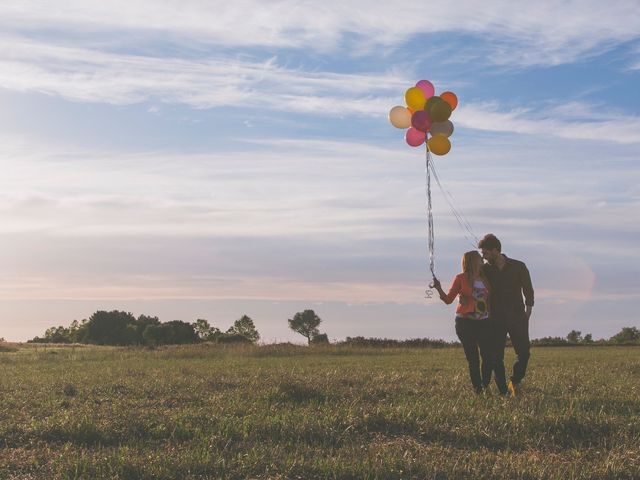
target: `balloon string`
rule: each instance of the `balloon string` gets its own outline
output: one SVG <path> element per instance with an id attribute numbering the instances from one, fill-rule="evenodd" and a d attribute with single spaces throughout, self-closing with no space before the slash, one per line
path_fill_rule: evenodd
<path id="1" fill-rule="evenodd" d="M 428 239 L 429 268 L 433 278 L 435 279 L 435 252 L 434 229 L 432 209 L 431 184 L 431 177 L 430 173 L 432 169 L 432 158 L 429 150 L 427 146 L 426 151 L 426 162 L 425 166 L 426 184 L 427 217 Z M 425 298 L 431 298 L 432 296 L 431 284 L 428 289 L 425 290 Z"/>
<path id="2" fill-rule="evenodd" d="M 429 163 L 433 176 L 452 212 L 457 222 L 462 229 L 464 237 L 471 245 L 475 250 L 480 239 L 475 234 L 470 224 L 459 210 L 455 207 L 453 195 L 444 187 L 435 168 L 433 160 L 432 158 Z M 467 236 L 467 232 L 471 237 Z"/>

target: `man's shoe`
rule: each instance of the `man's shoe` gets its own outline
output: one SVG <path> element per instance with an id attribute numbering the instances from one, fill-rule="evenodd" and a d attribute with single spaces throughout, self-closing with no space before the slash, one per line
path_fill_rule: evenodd
<path id="1" fill-rule="evenodd" d="M 510 396 L 513 397 L 519 396 L 521 392 L 521 388 L 519 383 L 515 383 L 511 380 L 510 379 L 508 386 L 508 391 Z"/>

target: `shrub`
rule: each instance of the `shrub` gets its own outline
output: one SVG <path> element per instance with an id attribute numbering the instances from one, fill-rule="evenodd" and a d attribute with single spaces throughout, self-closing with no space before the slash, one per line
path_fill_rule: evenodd
<path id="1" fill-rule="evenodd" d="M 356 337 L 348 337 L 343 341 L 338 343 L 338 345 L 360 346 L 375 347 L 380 347 L 384 348 L 391 347 L 429 348 L 439 348 L 458 345 L 460 344 L 457 342 L 450 342 L 439 339 L 436 340 L 427 338 L 421 338 L 402 340 L 382 338 L 367 338 L 360 336 Z"/>
<path id="2" fill-rule="evenodd" d="M 314 335 L 310 340 L 310 344 L 319 345 L 327 345 L 330 343 L 328 337 L 326 333 L 321 333 Z"/>

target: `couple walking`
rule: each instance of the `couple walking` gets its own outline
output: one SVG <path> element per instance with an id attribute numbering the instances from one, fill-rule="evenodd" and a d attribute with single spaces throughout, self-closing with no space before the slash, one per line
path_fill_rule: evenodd
<path id="1" fill-rule="evenodd" d="M 462 344 L 468 364 L 471 382 L 476 392 L 480 393 L 488 387 L 493 372 L 500 395 L 517 395 L 526 370 L 530 354 L 530 345 L 528 327 L 534 301 L 534 293 L 529 272 L 524 262 L 509 258 L 501 252 L 501 243 L 495 235 L 488 234 L 477 244 L 483 255 L 475 250 L 467 252 L 462 256 L 462 272 L 455 277 L 448 293 L 444 292 L 439 281 L 434 278 L 434 286 L 445 303 L 450 304 L 459 296 L 455 322 L 456 333 Z M 504 355 L 508 333 L 517 357 L 510 380 L 507 385 L 504 362 Z"/>

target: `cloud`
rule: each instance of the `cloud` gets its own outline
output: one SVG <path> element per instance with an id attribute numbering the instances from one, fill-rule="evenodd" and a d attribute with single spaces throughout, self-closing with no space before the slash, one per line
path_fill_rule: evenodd
<path id="1" fill-rule="evenodd" d="M 194 153 L 90 151 L 4 136 L 0 144 L 3 248 L 0 255 L 7 279 L 0 287 L 5 298 L 68 298 L 77 297 L 112 298 L 245 297 L 358 301 L 411 301 L 421 297 L 426 279 L 426 232 L 423 167 L 414 150 L 348 142 L 294 139 L 255 139 L 235 151 Z M 625 167 L 602 172 L 587 167 L 594 161 L 569 145 L 565 148 L 576 158 L 538 160 L 536 150 L 527 144 L 509 148 L 487 168 L 491 153 L 482 148 L 464 148 L 454 157 L 438 161 L 440 176 L 478 235 L 491 230 L 501 236 L 511 255 L 530 259 L 542 281 L 540 296 L 568 300 L 586 299 L 593 282 L 590 266 L 597 259 L 613 262 L 636 255 L 640 200 L 624 193 L 636 185 Z M 438 272 L 447 279 L 457 272 L 460 252 L 470 248 L 436 189 L 434 196 Z M 614 294 L 618 282 L 625 282 L 631 267 L 614 267 L 622 275 L 601 293 Z M 575 176 L 576 161 L 584 168 L 580 177 Z M 569 281 L 574 273 L 580 281 Z"/>
<path id="2" fill-rule="evenodd" d="M 415 151 L 399 145 L 387 147 L 352 142 L 294 139 L 251 139 L 250 143 L 232 142 L 236 149 L 195 153 L 98 151 L 42 144 L 26 138 L 2 137 L 0 156 L 5 171 L 0 183 L 5 221 L 1 227 L 4 232 L 48 230 L 53 235 L 118 235 L 125 234 L 258 236 L 337 233 L 349 236 L 382 237 L 421 236 L 424 232 L 424 168 Z M 454 194 L 455 205 L 481 229 L 497 226 L 506 229 L 520 229 L 525 237 L 534 229 L 552 226 L 554 231 L 563 233 L 554 239 L 561 242 L 567 227 L 600 237 L 613 231 L 634 233 L 639 223 L 640 199 L 629 171 L 634 163 L 609 164 L 606 169 L 599 168 L 600 154 L 596 149 L 580 150 L 578 143 L 561 147 L 552 144 L 535 150 L 538 139 L 532 136 L 529 143 L 500 146 L 470 145 L 457 151 L 454 158 L 435 159 L 447 192 Z M 454 235 L 460 231 L 434 183 L 434 200 L 440 216 L 439 234 Z M 556 157 L 547 155 L 544 149 L 557 150 Z"/>
<path id="3" fill-rule="evenodd" d="M 636 43 L 631 49 L 631 55 L 632 59 L 628 65 L 628 70 L 632 72 L 640 70 L 640 43 Z"/>
<path id="4" fill-rule="evenodd" d="M 238 150 L 193 153 L 98 151 L 3 135 L 0 139 L 1 246 L 0 312 L 13 322 L 4 329 L 11 338 L 32 338 L 51 325 L 87 316 L 99 308 L 116 308 L 173 319 L 220 318 L 219 302 L 233 303 L 228 322 L 246 312 L 264 323 L 258 327 L 266 338 L 286 335 L 267 322 L 270 301 L 297 305 L 273 315 L 273 326 L 314 302 L 345 302 L 352 307 L 317 306 L 330 335 L 442 336 L 443 325 L 450 325 L 454 309 L 423 298 L 428 279 L 422 156 L 400 143 L 389 148 L 367 143 L 295 139 L 254 139 L 248 144 L 233 142 Z M 567 141 L 540 147 L 534 136 L 495 147 L 472 144 L 437 162 L 441 178 L 479 235 L 490 230 L 500 235 L 508 255 L 525 260 L 533 273 L 536 297 L 532 335 L 564 335 L 579 324 L 581 330 L 609 336 L 619 327 L 601 321 L 602 315 L 624 319 L 624 311 L 638 301 L 637 266 L 627 259 L 637 257 L 640 203 L 632 164 L 615 163 L 604 171 L 592 168 L 601 156 L 595 150 Z M 458 272 L 460 252 L 470 249 L 436 190 L 436 271 L 445 284 Z M 540 148 L 560 148 L 557 159 L 540 153 Z M 590 313 L 612 299 L 617 301 L 603 313 Z M 34 304 L 44 305 L 40 311 L 27 314 Z"/>
<path id="5" fill-rule="evenodd" d="M 165 149 L 178 135 L 154 151 L 133 152 L 47 144 L 40 137 L 0 138 L 0 212 L 3 216 L 1 260 L 6 272 L 0 284 L 1 297 L 31 300 L 38 298 L 258 298 L 354 302 L 420 302 L 427 279 L 423 156 L 404 146 L 401 131 L 380 135 L 389 108 L 399 102 L 421 60 L 455 52 L 448 61 L 487 68 L 547 66 L 580 61 L 637 41 L 640 11 L 630 2 L 543 2 L 523 7 L 515 2 L 458 2 L 441 5 L 433 15 L 419 1 L 398 5 L 380 1 L 311 2 L 286 0 L 280 2 L 122 1 L 69 0 L 53 7 L 51 2 L 6 0 L 0 7 L 0 87 L 11 92 L 42 93 L 76 102 L 142 106 L 145 117 L 161 130 L 174 105 L 187 105 L 194 121 L 208 121 L 198 109 L 226 108 L 225 113 L 252 106 L 293 126 L 305 121 L 316 139 L 291 138 L 301 130 L 289 129 L 286 138 L 270 138 L 254 117 L 241 116 L 252 128 L 251 138 L 225 138 L 225 145 L 211 141 L 198 153 Z M 527 260 L 535 272 L 540 304 L 551 326 L 561 317 L 581 319 L 586 302 L 638 298 L 634 281 L 640 273 L 627 259 L 637 257 L 640 193 L 635 177 L 640 127 L 637 115 L 606 108 L 603 104 L 539 98 L 529 105 L 463 101 L 453 117 L 457 129 L 453 154 L 436 161 L 443 180 L 478 234 L 494 230 L 514 256 Z M 435 190 L 437 269 L 444 280 L 457 272 L 460 253 L 469 248 L 439 192 Z M 322 137 L 331 118 L 372 129 L 349 142 Z M 103 112 L 135 110 L 98 108 L 102 127 L 114 119 Z M 131 121 L 131 135 L 149 141 L 143 128 Z M 437 321 L 449 319 L 451 311 L 442 307 Z M 454 78 L 438 84 L 465 86 Z M 104 146 L 114 133 L 105 131 Z M 14 95 L 22 100 L 42 97 Z M 181 136 L 179 146 L 192 141 Z"/>
<path id="6" fill-rule="evenodd" d="M 596 140 L 628 144 L 635 144 L 640 143 L 640 117 L 635 115 L 627 115 L 613 111 L 608 112 L 603 108 L 600 112 L 595 112 L 593 107 L 584 103 L 575 102 L 562 108 L 538 111 L 522 108 L 505 111 L 501 110 L 498 104 L 489 102 L 485 103 L 461 105 L 455 112 L 456 123 L 464 127 L 479 130 L 548 136 L 570 139 L 587 140 Z M 575 107 L 575 111 L 570 110 Z"/>
<path id="7" fill-rule="evenodd" d="M 381 0 L 336 0 L 325 2 L 290 0 L 268 3 L 249 0 L 231 2 L 188 0 L 159 2 L 151 0 L 101 2 L 93 0 L 73 0 L 54 6 L 42 0 L 23 1 L 14 0 L 2 2 L 0 21 L 8 31 L 53 32 L 63 36 L 71 31 L 78 37 L 90 33 L 102 43 L 118 44 L 118 38 L 141 40 L 150 37 L 184 45 L 214 45 L 226 48 L 247 48 L 251 47 L 297 49 L 305 51 L 366 50 L 379 53 L 379 48 L 397 48 L 419 35 L 438 33 L 466 34 L 489 44 L 487 59 L 492 63 L 515 65 L 553 65 L 580 60 L 589 55 L 596 55 L 619 44 L 638 38 L 639 12 L 633 2 L 616 0 L 604 4 L 595 0 L 566 1 L 551 0 L 523 6 L 506 0 L 491 0 L 480 3 L 470 0 L 458 1 L 439 5 L 437 10 L 429 11 L 421 1 L 404 2 L 401 8 Z"/>
<path id="8" fill-rule="evenodd" d="M 221 56 L 199 60 L 108 53 L 77 47 L 59 46 L 13 37 L 2 40 L 7 47 L 0 56 L 0 87 L 16 91 L 34 91 L 60 96 L 71 100 L 117 104 L 130 104 L 156 99 L 168 103 L 181 103 L 197 108 L 206 108 L 255 104 L 282 111 L 309 112 L 324 114 L 367 114 L 385 111 L 391 100 L 377 97 L 373 98 L 360 92 L 402 91 L 408 80 L 392 72 L 379 74 L 344 74 L 328 72 L 309 72 L 278 66 L 274 58 L 264 61 L 254 61 Z"/>
<path id="9" fill-rule="evenodd" d="M 328 72 L 311 72 L 279 66 L 275 57 L 263 62 L 227 57 L 199 60 L 106 53 L 75 47 L 58 46 L 13 37 L 4 39 L 9 46 L 0 55 L 0 87 L 18 91 L 42 92 L 77 101 L 116 104 L 130 104 L 157 100 L 171 104 L 185 104 L 195 108 L 235 107 L 239 105 L 254 104 L 280 112 L 338 116 L 384 117 L 391 106 L 399 101 L 398 96 L 411 81 L 405 76 L 392 71 L 385 73 L 355 74 Z M 563 138 L 589 140 L 594 138 L 617 143 L 640 143 L 640 117 L 595 107 L 584 102 L 573 102 L 557 107 L 535 110 L 524 108 L 506 110 L 495 102 L 461 104 L 454 114 L 456 125 L 479 130 L 552 136 Z"/>

